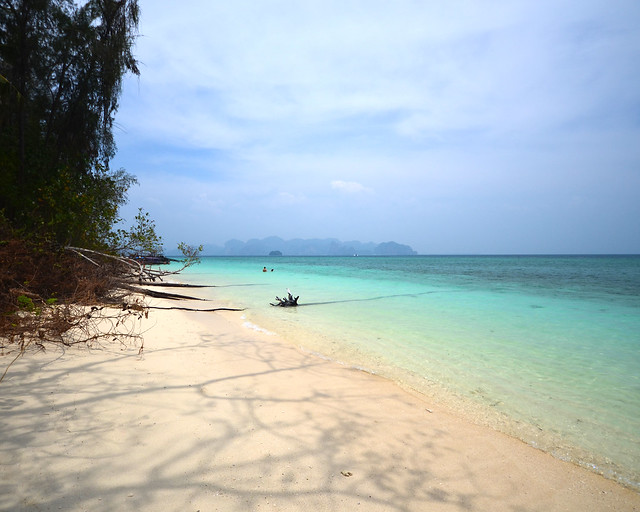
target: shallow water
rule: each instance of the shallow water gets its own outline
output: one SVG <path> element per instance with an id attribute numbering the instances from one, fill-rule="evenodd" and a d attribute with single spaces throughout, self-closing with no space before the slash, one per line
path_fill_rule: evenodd
<path id="1" fill-rule="evenodd" d="M 431 396 L 437 396 L 473 420 L 493 426 L 561 458 L 587 466 L 629 486 L 640 489 L 640 256 L 468 256 L 464 257 L 418 256 L 414 257 L 323 257 L 207 258 L 180 276 L 183 281 L 217 286 L 206 291 L 218 304 L 247 308 L 244 314 L 249 325 L 275 332 L 303 348 L 384 376 Z M 287 288 L 300 297 L 298 308 L 276 308 L 269 305 L 276 295 L 283 296 Z"/>

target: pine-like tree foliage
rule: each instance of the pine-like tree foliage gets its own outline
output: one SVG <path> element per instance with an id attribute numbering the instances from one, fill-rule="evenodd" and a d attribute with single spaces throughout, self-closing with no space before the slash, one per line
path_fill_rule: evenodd
<path id="1" fill-rule="evenodd" d="M 63 244 L 102 248 L 108 247 L 120 205 L 125 202 L 127 189 L 136 180 L 122 170 L 112 171 L 108 165 L 116 151 L 112 129 L 124 78 L 127 73 L 139 74 L 133 48 L 137 35 L 139 12 L 137 0 L 90 0 L 79 5 L 71 0 L 0 0 L 0 211 L 13 226 L 24 234 L 35 235 Z"/>

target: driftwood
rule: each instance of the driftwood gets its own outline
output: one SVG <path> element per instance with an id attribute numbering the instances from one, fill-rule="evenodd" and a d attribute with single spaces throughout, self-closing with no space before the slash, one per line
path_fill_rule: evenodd
<path id="1" fill-rule="evenodd" d="M 286 298 L 282 299 L 277 296 L 275 298 L 278 303 L 269 303 L 273 306 L 284 307 L 294 307 L 298 306 L 298 302 L 299 296 L 293 297 L 291 291 L 287 289 L 288 294 Z"/>

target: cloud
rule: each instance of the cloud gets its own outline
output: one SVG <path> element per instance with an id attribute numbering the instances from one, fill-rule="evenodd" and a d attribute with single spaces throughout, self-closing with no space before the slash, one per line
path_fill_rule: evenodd
<path id="1" fill-rule="evenodd" d="M 349 181 L 335 180 L 331 182 L 331 187 L 336 190 L 337 190 L 351 194 L 357 194 L 367 192 L 372 192 L 372 190 L 368 188 L 357 182 Z"/>
<path id="2" fill-rule="evenodd" d="M 598 209 L 600 232 L 593 228 L 593 249 L 606 231 L 610 251 L 633 244 L 639 253 L 638 224 L 639 212 L 640 127 L 637 122 L 640 105 L 640 51 L 639 4 L 634 0 L 607 3 L 595 0 L 430 2 L 365 0 L 295 2 L 284 0 L 217 2 L 194 0 L 179 10 L 170 0 L 141 0 L 142 22 L 136 52 L 141 62 L 141 78 L 127 80 L 117 117 L 119 153 L 114 163 L 137 175 L 142 186 L 132 199 L 171 206 L 171 215 L 161 214 L 175 232 L 199 227 L 192 219 L 209 211 L 219 238 L 281 236 L 395 239 L 423 251 L 532 251 L 537 245 L 553 253 L 552 237 L 545 241 L 545 229 L 554 213 L 565 218 L 563 225 L 589 233 L 579 223 L 593 216 L 588 208 Z M 297 206 L 306 216 L 295 224 L 282 213 L 281 205 Z M 503 219 L 473 232 L 468 218 Z M 574 212 L 564 207 L 576 194 L 586 199 Z M 554 235 L 553 240 L 571 239 L 569 231 Z M 519 233 L 518 226 L 530 226 L 531 236 Z M 521 205 L 515 214 L 510 205 Z"/>
<path id="3" fill-rule="evenodd" d="M 143 22 L 137 50 L 144 65 L 138 87 L 129 88 L 134 96 L 118 118 L 137 134 L 157 140 L 170 139 L 186 148 L 216 148 L 241 156 L 260 147 L 280 152 L 299 147 L 337 150 L 346 146 L 375 153 L 397 145 L 406 147 L 455 142 L 462 131 L 491 144 L 505 136 L 525 138 L 552 133 L 560 127 L 592 117 L 624 115 L 622 97 L 634 102 L 638 73 L 631 71 L 640 41 L 629 26 L 604 6 L 587 2 L 576 9 L 573 2 L 558 2 L 551 15 L 545 2 L 493 2 L 490 8 L 480 2 L 455 1 L 435 7 L 429 2 L 337 2 L 206 4 L 192 1 L 190 9 L 176 10 L 167 1 L 142 1 Z"/>

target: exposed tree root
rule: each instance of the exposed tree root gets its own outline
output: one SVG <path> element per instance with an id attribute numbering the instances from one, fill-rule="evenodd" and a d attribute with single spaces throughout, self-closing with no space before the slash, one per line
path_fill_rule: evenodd
<path id="1" fill-rule="evenodd" d="M 194 300 L 205 301 L 206 299 L 178 294 L 150 290 L 143 288 L 126 284 L 122 284 L 123 288 L 125 288 L 133 292 L 152 297 L 157 298 L 163 298 L 173 300 Z"/>
<path id="2" fill-rule="evenodd" d="M 41 245 L 36 246 L 15 238 L 0 229 L 0 342 L 0 355 L 12 359 L 0 373 L 0 383 L 10 368 L 26 351 L 45 350 L 48 345 L 102 344 L 115 341 L 125 344 L 135 343 L 141 353 L 145 344 L 142 336 L 141 321 L 148 317 L 149 309 L 175 309 L 206 312 L 225 311 L 243 311 L 235 308 L 199 308 L 150 306 L 142 298 L 146 296 L 176 301 L 185 300 L 207 300 L 202 298 L 145 288 L 155 286 L 198 288 L 206 286 L 161 282 L 164 277 L 175 274 L 198 261 L 194 251 L 178 271 L 164 271 L 150 268 L 131 259 L 76 247 L 58 248 Z"/>

